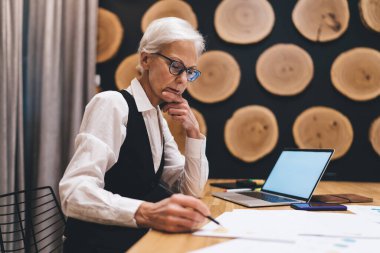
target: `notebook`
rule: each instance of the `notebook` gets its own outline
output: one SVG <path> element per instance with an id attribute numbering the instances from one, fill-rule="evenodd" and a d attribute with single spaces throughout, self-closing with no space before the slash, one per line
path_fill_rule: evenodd
<path id="1" fill-rule="evenodd" d="M 373 198 L 363 196 L 355 194 L 349 193 L 351 194 L 333 194 L 313 195 L 310 201 L 315 202 L 334 203 L 342 204 L 345 203 L 366 203 L 373 202 Z"/>
<path id="2" fill-rule="evenodd" d="M 218 192 L 212 193 L 213 196 L 239 204 L 248 207 L 257 207 L 272 206 L 289 205 L 292 203 L 302 203 L 309 202 L 314 191 L 325 171 L 334 152 L 334 149 L 284 149 L 277 160 L 260 192 L 251 191 L 233 192 Z"/>

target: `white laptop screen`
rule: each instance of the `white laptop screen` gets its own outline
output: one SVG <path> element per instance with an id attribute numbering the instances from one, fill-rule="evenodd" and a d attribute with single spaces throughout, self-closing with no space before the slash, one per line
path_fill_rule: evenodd
<path id="1" fill-rule="evenodd" d="M 306 151 L 298 150 L 284 150 L 281 154 L 265 183 L 262 190 L 273 192 L 305 199 L 309 198 L 320 179 L 326 167 L 333 152 L 333 150 L 315 151 L 310 150 Z"/>

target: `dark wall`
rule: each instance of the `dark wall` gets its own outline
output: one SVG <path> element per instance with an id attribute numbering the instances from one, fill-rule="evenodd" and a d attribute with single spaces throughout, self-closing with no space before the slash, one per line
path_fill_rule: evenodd
<path id="1" fill-rule="evenodd" d="M 325 43 L 317 43 L 309 41 L 299 34 L 291 21 L 291 14 L 296 1 L 292 0 L 270 0 L 275 13 L 276 19 L 274 28 L 268 37 L 259 43 L 248 45 L 237 45 L 229 44 L 220 39 L 216 33 L 213 22 L 215 10 L 220 1 L 214 0 L 190 0 L 189 2 L 197 16 L 200 32 L 206 37 L 207 45 L 207 50 L 223 50 L 233 55 L 240 65 L 242 75 L 239 87 L 235 93 L 226 101 L 214 104 L 204 104 L 192 98 L 189 94 L 184 94 L 191 106 L 197 109 L 204 115 L 208 129 L 207 154 L 210 164 L 210 178 L 227 178 L 266 177 L 283 147 L 295 147 L 292 132 L 292 126 L 295 119 L 301 112 L 312 106 L 321 105 L 331 107 L 338 110 L 349 118 L 354 130 L 354 139 L 351 147 L 344 157 L 331 162 L 324 179 L 339 180 L 370 181 L 380 181 L 380 156 L 375 153 L 369 141 L 368 133 L 371 122 L 380 115 L 380 97 L 366 102 L 355 102 L 342 95 L 333 86 L 330 79 L 330 68 L 335 58 L 342 52 L 355 47 L 369 47 L 380 50 L 380 34 L 367 30 L 360 21 L 357 0 L 349 0 L 350 10 L 350 20 L 348 29 L 341 37 L 334 41 Z M 224 126 L 227 119 L 231 117 L 232 113 L 239 108 L 251 104 L 263 105 L 272 110 L 277 117 L 280 133 L 277 145 L 271 153 L 258 161 L 251 163 L 245 163 L 234 157 L 228 151 L 224 142 Z M 314 62 L 314 76 L 308 87 L 299 95 L 288 97 L 275 96 L 266 91 L 258 82 L 255 73 L 255 66 L 257 58 L 263 51 L 276 43 L 294 43 L 308 51 Z M 102 90 L 115 90 L 114 79 L 114 73 L 119 63 L 127 56 L 136 52 L 142 34 L 140 26 L 142 15 L 155 1 L 100 0 L 100 6 L 112 11 L 118 15 L 124 27 L 124 36 L 122 45 L 115 57 L 107 62 L 97 65 L 97 71 L 102 77 Z"/>

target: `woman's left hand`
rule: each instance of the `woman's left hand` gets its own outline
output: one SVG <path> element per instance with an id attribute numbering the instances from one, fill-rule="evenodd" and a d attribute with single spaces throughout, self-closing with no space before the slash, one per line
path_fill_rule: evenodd
<path id="1" fill-rule="evenodd" d="M 187 137 L 192 138 L 199 139 L 201 138 L 201 134 L 199 129 L 199 125 L 186 99 L 185 99 L 179 94 L 175 94 L 167 91 L 163 91 L 162 94 L 166 99 L 164 100 L 169 101 L 162 109 L 163 111 L 168 113 L 175 121 L 180 122 L 182 126 L 186 131 Z"/>

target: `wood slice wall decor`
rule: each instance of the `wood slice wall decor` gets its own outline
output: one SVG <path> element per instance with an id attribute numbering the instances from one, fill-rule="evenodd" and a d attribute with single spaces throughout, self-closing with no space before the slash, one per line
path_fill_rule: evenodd
<path id="1" fill-rule="evenodd" d="M 368 28 L 376 32 L 380 32 L 380 0 L 360 0 L 359 3 L 360 16 L 364 25 Z"/>
<path id="2" fill-rule="evenodd" d="M 378 53 L 380 52 L 379 33 L 375 31 L 378 23 L 378 0 L 289 0 L 285 1 L 277 0 L 232 0 L 228 1 L 216 0 L 175 0 L 180 4 L 184 4 L 188 7 L 185 12 L 191 14 L 196 23 L 192 23 L 205 36 L 207 52 L 224 52 L 234 59 L 232 64 L 222 58 L 215 57 L 216 64 L 206 59 L 201 70 L 202 74 L 196 82 L 188 84 L 189 92 L 182 94 L 191 106 L 197 108 L 207 121 L 207 138 L 206 153 L 210 163 L 210 178 L 247 178 L 253 176 L 265 179 L 283 147 L 310 147 L 331 146 L 327 140 L 319 141 L 324 135 L 318 137 L 316 130 L 310 139 L 298 138 L 305 144 L 301 146 L 295 140 L 293 129 L 298 116 L 308 109 L 321 106 L 338 111 L 351 121 L 346 124 L 344 120 L 335 120 L 340 127 L 338 132 L 333 132 L 334 121 L 322 120 L 320 115 L 316 124 L 322 125 L 321 129 L 331 135 L 328 139 L 340 138 L 338 147 L 334 147 L 340 158 L 331 162 L 323 178 L 328 180 L 367 181 L 380 181 L 380 157 L 377 138 L 380 134 L 377 126 L 380 118 L 380 98 L 376 83 L 379 83 Z M 113 13 L 122 24 L 121 33 L 125 38 L 112 57 L 97 65 L 96 71 L 101 77 L 101 89 L 105 91 L 126 88 L 137 73 L 133 61 L 128 64 L 126 59 L 136 53 L 142 34 L 142 19 L 155 4 L 168 1 L 173 7 L 177 4 L 173 0 L 151 1 L 99 0 L 99 6 Z M 241 159 L 245 154 L 234 155 L 227 146 L 225 135 L 227 121 L 237 109 L 251 104 L 258 104 L 270 108 L 275 115 L 281 137 L 277 141 L 273 150 L 261 158 L 256 159 L 248 154 L 246 160 Z M 295 64 L 289 64 L 279 56 L 275 58 L 280 62 L 272 61 L 271 75 L 264 74 L 264 79 L 257 69 L 261 64 L 261 58 L 281 43 L 289 43 L 281 45 L 300 47 L 311 56 L 313 68 L 310 81 L 303 90 L 297 91 L 287 87 L 280 94 L 279 89 L 285 86 L 279 84 L 288 78 L 296 80 L 291 74 Z M 107 33 L 114 29 L 112 24 L 99 29 L 99 42 L 102 37 L 114 43 L 114 32 L 105 36 L 101 32 Z M 377 52 L 351 58 L 351 53 L 359 47 L 371 49 Z M 305 5 L 299 14 L 302 26 L 297 27 L 294 18 L 296 11 L 301 5 Z M 223 13 L 220 17 L 229 20 L 224 22 L 222 27 L 218 27 L 216 19 L 220 7 Z M 269 12 L 262 9 L 258 14 L 253 6 L 260 5 L 259 1 L 269 6 Z M 353 64 L 340 63 L 341 58 L 350 58 Z M 281 61 L 286 74 L 276 77 L 275 73 L 281 73 Z M 313 131 L 313 124 L 304 123 L 304 128 Z M 310 69 L 305 62 L 306 71 L 299 71 L 304 74 L 309 73 Z M 310 11 L 305 8 L 308 4 L 316 5 Z M 179 147 L 183 153 L 185 137 Z M 257 29 L 264 34 L 257 38 Z M 309 31 L 309 38 L 303 34 L 305 30 Z M 233 7 L 222 7 L 227 3 Z M 331 41 L 326 44 L 319 41 Z M 349 146 L 348 151 L 343 150 Z"/>
<path id="3" fill-rule="evenodd" d="M 353 128 L 348 118 L 337 110 L 322 106 L 317 106 L 304 110 L 296 119 L 293 126 L 293 137 L 298 147 L 303 148 L 331 148 L 336 149 L 332 159 L 336 159 L 342 157 L 349 149 L 353 140 Z"/>
<path id="4" fill-rule="evenodd" d="M 97 39 L 97 55 L 96 62 L 101 63 L 106 61 L 113 57 L 117 52 L 120 46 L 123 36 L 123 28 L 121 23 L 117 15 L 103 8 L 98 8 L 98 16 Z"/>
<path id="5" fill-rule="evenodd" d="M 130 84 L 133 79 L 140 76 L 141 74 L 137 68 L 137 67 L 139 63 L 139 55 L 140 54 L 136 53 L 125 58 L 119 65 L 116 70 L 115 75 L 115 79 L 116 85 L 119 90 L 127 88 Z"/>
<path id="6" fill-rule="evenodd" d="M 310 56 L 305 50 L 298 46 L 293 44 L 276 44 L 263 52 L 258 59 L 256 65 L 256 75 L 261 85 L 268 91 L 276 95 L 289 96 L 298 94 L 304 90 L 312 79 L 314 70 L 312 58 Z"/>
<path id="7" fill-rule="evenodd" d="M 369 132 L 369 138 L 373 148 L 378 155 L 380 156 L 380 117 L 377 117 L 372 123 Z"/>
<path id="8" fill-rule="evenodd" d="M 340 54 L 333 63 L 331 70 L 331 80 L 336 89 L 344 95 L 353 100 L 360 101 L 365 101 L 373 99 L 380 95 L 380 52 L 370 48 L 355 48 Z"/>
<path id="9" fill-rule="evenodd" d="M 153 20 L 165 17 L 177 17 L 185 20 L 189 22 L 194 28 L 198 28 L 198 23 L 196 15 L 193 11 L 190 5 L 183 1 L 175 0 L 167 0 L 163 1 L 159 1 L 154 4 L 145 12 L 141 21 L 141 28 L 144 33 L 147 27 Z"/>
<path id="10" fill-rule="evenodd" d="M 186 133 L 181 124 L 177 121 L 173 120 L 171 116 L 167 113 L 163 113 L 163 115 L 167 122 L 170 130 L 177 144 L 179 149 L 182 154 L 185 154 Z M 207 135 L 207 127 L 206 122 L 203 116 L 199 111 L 194 108 L 191 108 L 192 111 L 199 125 L 200 131 L 203 135 Z"/>
<path id="11" fill-rule="evenodd" d="M 270 3 L 266 0 L 223 0 L 216 9 L 214 19 L 214 24 L 217 32 L 220 37 L 227 42 L 239 44 L 250 44 L 260 41 L 269 35 L 275 23 L 275 17 L 273 9 Z"/>
<path id="12" fill-rule="evenodd" d="M 293 10 L 292 17 L 293 22 L 297 29 L 303 36 L 312 41 L 326 42 L 336 39 L 342 35 L 347 29 L 349 21 L 349 9 L 347 0 L 298 0 Z"/>
<path id="13" fill-rule="evenodd" d="M 267 107 L 256 105 L 249 105 L 241 108 L 234 112 L 231 118 L 227 120 L 225 127 L 224 134 L 225 142 L 228 149 L 234 156 L 246 162 L 253 162 L 263 157 L 271 152 L 277 144 L 279 132 L 277 121 L 275 115 Z"/>
<path id="14" fill-rule="evenodd" d="M 195 81 L 189 85 L 187 90 L 192 97 L 204 103 L 214 103 L 222 101 L 231 96 L 237 90 L 240 80 L 240 68 L 233 56 L 225 52 L 216 50 L 214 51 L 209 51 L 205 53 L 199 58 L 197 66 L 201 72 L 201 76 Z"/>

